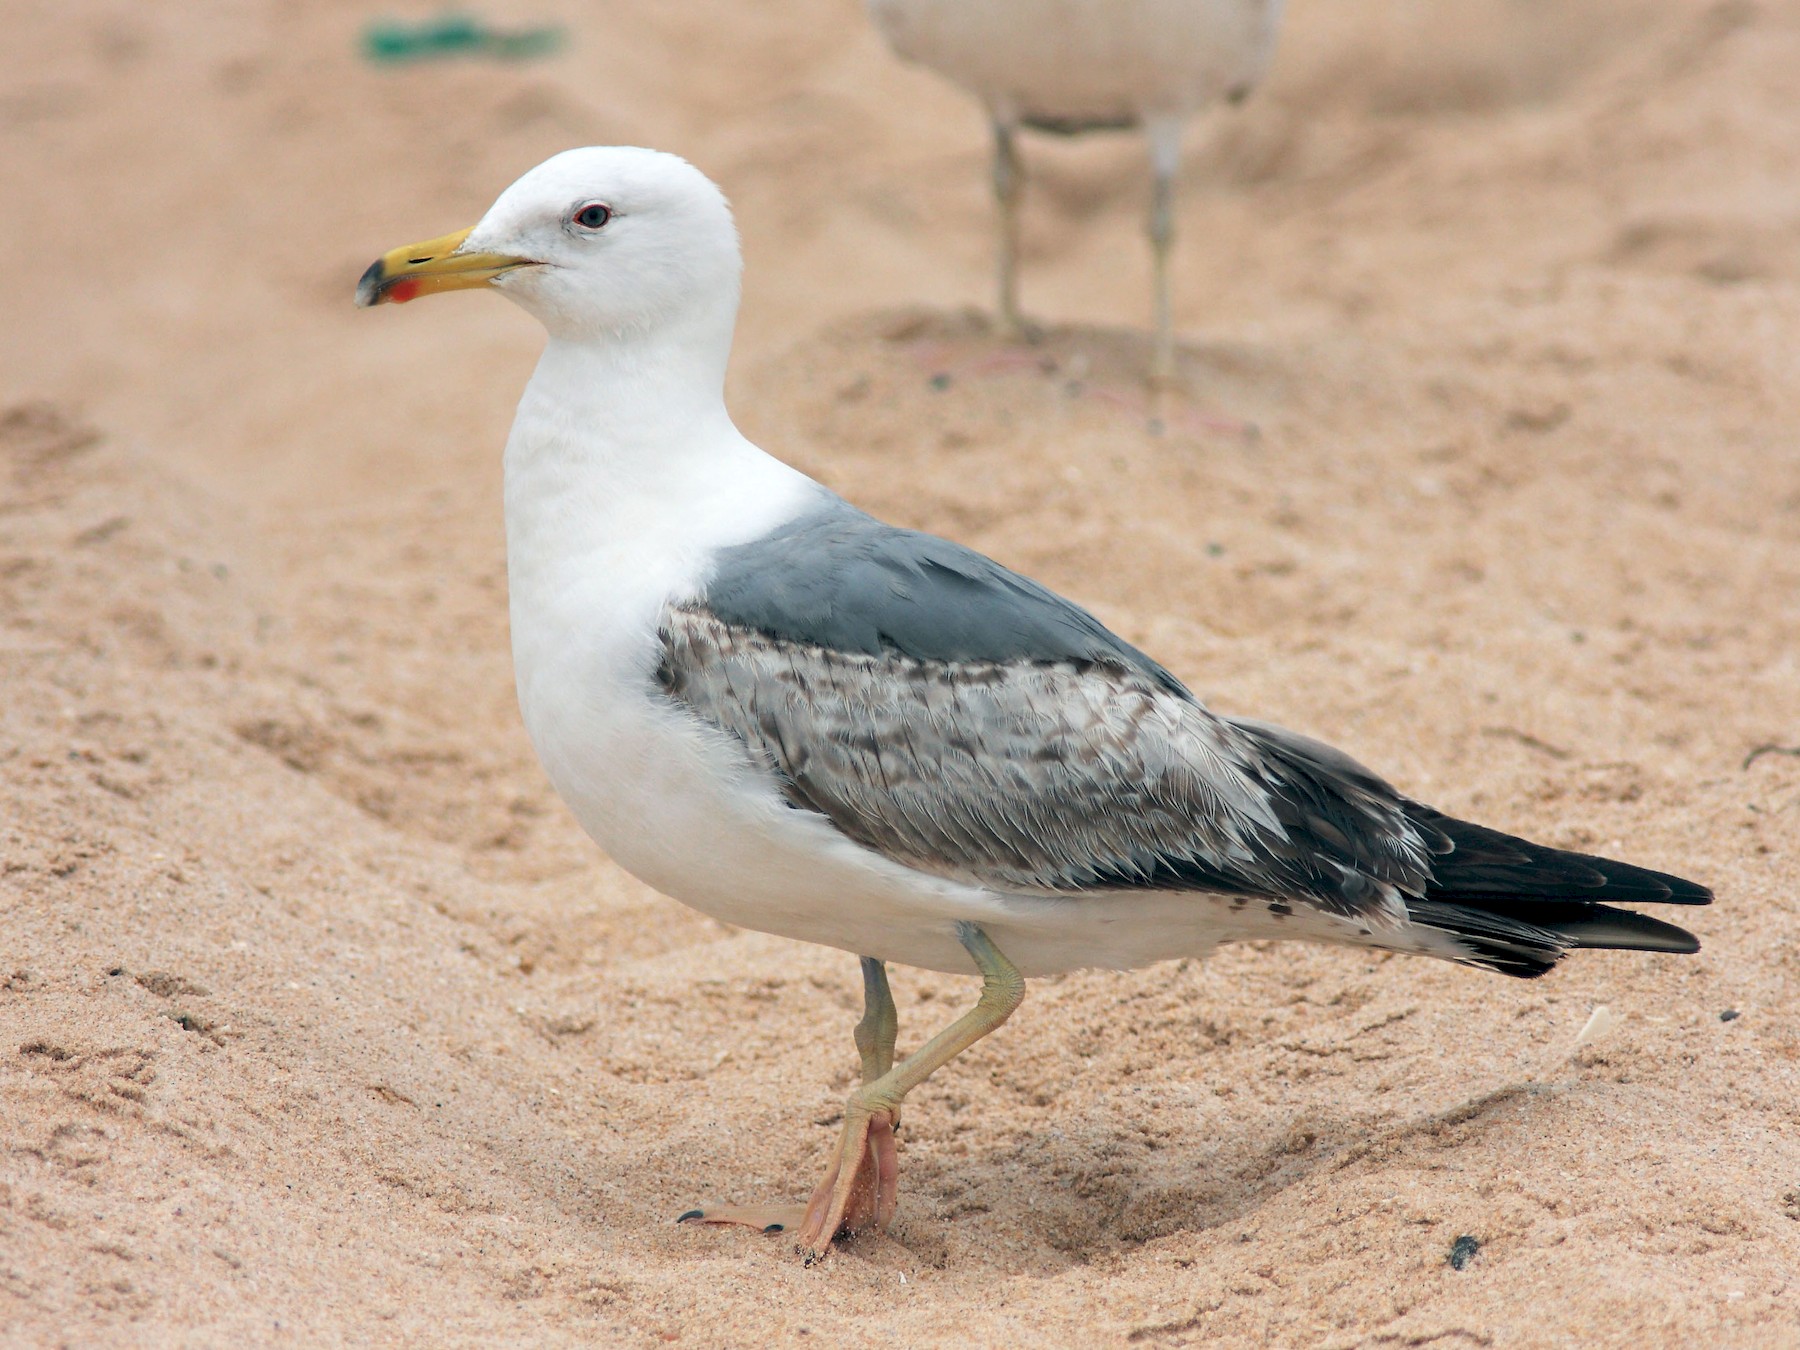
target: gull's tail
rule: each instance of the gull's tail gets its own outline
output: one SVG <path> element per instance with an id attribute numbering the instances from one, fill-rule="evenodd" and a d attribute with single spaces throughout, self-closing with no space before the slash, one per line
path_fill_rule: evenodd
<path id="1" fill-rule="evenodd" d="M 1585 948 L 1620 949 L 1683 954 L 1699 950 L 1698 939 L 1681 927 L 1629 910 L 1613 908 L 1611 903 L 1705 905 L 1714 898 L 1710 889 L 1682 878 L 1603 858 L 1547 847 L 1448 816 L 1408 801 L 1405 814 L 1427 839 L 1438 838 L 1432 881 L 1421 898 L 1406 901 L 1412 923 L 1446 933 L 1468 952 L 1465 962 L 1527 979 L 1546 973 L 1570 950 Z"/>

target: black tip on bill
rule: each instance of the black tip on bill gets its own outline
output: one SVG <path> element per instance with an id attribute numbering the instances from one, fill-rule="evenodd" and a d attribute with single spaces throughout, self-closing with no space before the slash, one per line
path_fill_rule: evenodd
<path id="1" fill-rule="evenodd" d="M 355 294 L 355 304 L 359 307 L 371 307 L 379 303 L 381 298 L 382 284 L 385 279 L 383 261 L 378 259 L 367 268 L 359 280 Z"/>

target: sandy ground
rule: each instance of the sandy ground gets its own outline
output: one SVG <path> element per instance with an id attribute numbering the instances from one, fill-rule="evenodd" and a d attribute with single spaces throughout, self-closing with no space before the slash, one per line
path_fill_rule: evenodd
<path id="1" fill-rule="evenodd" d="M 492 3 L 498 21 L 564 18 L 575 40 L 553 61 L 371 69 L 355 50 L 371 5 L 17 0 L 0 52 L 0 1340 L 9 1345 L 490 1344 L 1791 1345 L 1800 1333 L 1799 758 L 1800 709 L 1800 4 L 1607 0 L 1294 3 L 1270 87 L 1196 131 L 1179 216 L 1183 393 L 1153 427 L 1141 387 L 1148 278 L 1138 143 L 1032 144 L 1024 299 L 1051 331 L 1030 350 L 991 339 L 984 126 L 963 97 L 890 59 L 851 0 L 728 5 Z M 555 149 L 612 140 L 680 150 L 721 180 L 738 207 L 750 267 L 732 397 L 748 433 L 883 515 L 961 537 L 1088 603 L 1214 702 L 1330 738 L 1445 810 L 1705 879 L 1719 890 L 1695 959 L 1590 952 L 1536 984 L 1405 959 L 1286 946 L 1230 949 L 1213 962 L 1040 981 L 1014 1022 L 917 1092 L 906 1118 L 900 1222 L 806 1270 L 783 1242 L 671 1224 L 694 1201 L 800 1197 L 821 1167 L 853 1069 L 854 961 L 720 926 L 626 878 L 580 835 L 542 779 L 516 720 L 507 652 L 497 450 L 539 340 L 529 319 L 490 296 L 355 313 L 350 288 L 378 251 L 472 222 L 502 185 Z M 898 970 L 904 1046 L 951 1017 L 975 982 Z M 1576 1033 L 1602 1003 L 1623 1021 L 1579 1051 Z M 1482 1243 L 1463 1270 L 1446 1261 L 1459 1235 Z"/>

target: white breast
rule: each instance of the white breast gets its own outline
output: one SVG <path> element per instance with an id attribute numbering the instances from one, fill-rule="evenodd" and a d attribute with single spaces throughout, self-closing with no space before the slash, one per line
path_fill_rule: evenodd
<path id="1" fill-rule="evenodd" d="M 655 687 L 659 618 L 665 606 L 692 597 L 703 584 L 712 551 L 761 536 L 816 503 L 819 486 L 747 443 L 721 412 L 684 428 L 632 426 L 630 433 L 605 434 L 606 409 L 582 403 L 553 344 L 520 406 L 505 458 L 508 562 L 515 675 L 523 720 L 548 776 L 584 828 L 617 863 L 660 891 L 735 925 L 958 971 L 968 966 L 952 930 L 976 892 L 913 873 L 844 840 L 821 818 L 787 807 L 736 744 L 669 703 Z M 658 449 L 647 459 L 639 442 L 649 439 Z"/>

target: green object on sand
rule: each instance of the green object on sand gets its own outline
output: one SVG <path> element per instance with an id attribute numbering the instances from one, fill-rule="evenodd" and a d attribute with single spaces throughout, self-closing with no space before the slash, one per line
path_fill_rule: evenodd
<path id="1" fill-rule="evenodd" d="M 477 17 L 462 12 L 448 12 L 416 24 L 392 20 L 373 20 L 363 33 L 363 53 L 369 61 L 379 64 L 392 64 L 469 55 L 485 56 L 505 60 L 521 60 L 548 56 L 561 48 L 564 38 L 563 28 L 552 25 L 506 32 L 493 29 Z"/>

